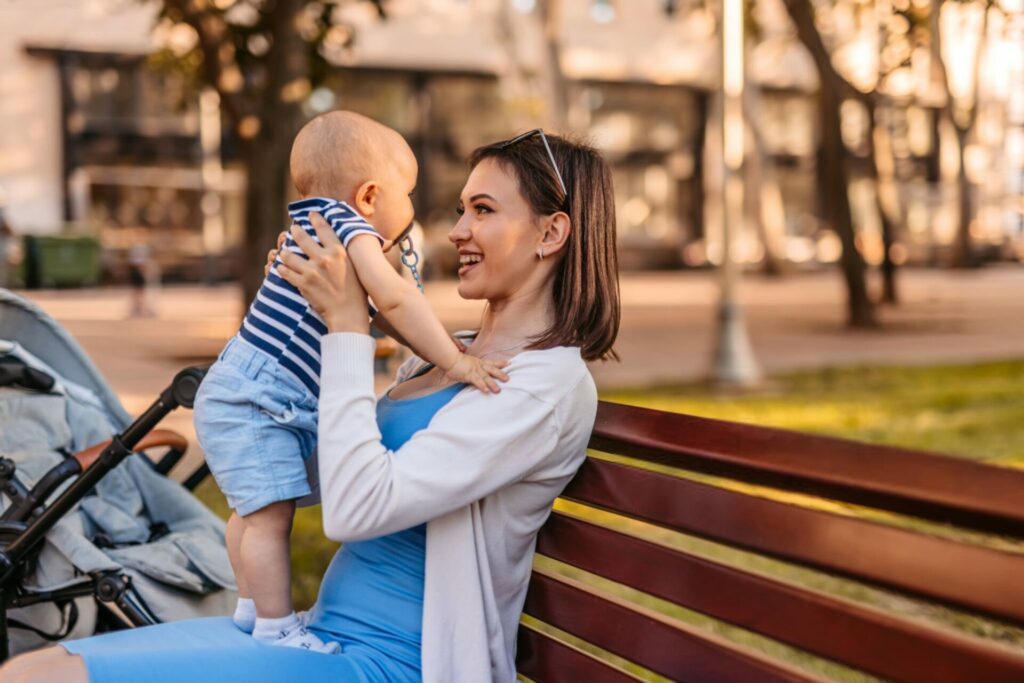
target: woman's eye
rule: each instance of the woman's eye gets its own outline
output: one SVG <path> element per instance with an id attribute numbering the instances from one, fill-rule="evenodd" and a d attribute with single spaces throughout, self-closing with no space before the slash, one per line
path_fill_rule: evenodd
<path id="1" fill-rule="evenodd" d="M 465 212 L 465 208 L 461 206 L 457 206 L 455 210 L 457 214 L 457 215 L 462 216 Z"/>
<path id="2" fill-rule="evenodd" d="M 479 213 L 491 212 L 491 208 L 489 206 L 478 204 L 473 207 L 479 215 Z"/>

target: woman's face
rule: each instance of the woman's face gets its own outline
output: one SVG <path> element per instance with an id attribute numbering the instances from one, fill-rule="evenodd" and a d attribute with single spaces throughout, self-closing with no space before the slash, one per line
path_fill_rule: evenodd
<path id="1" fill-rule="evenodd" d="M 527 201 L 520 193 L 517 179 L 494 159 L 484 159 L 472 171 L 463 189 L 458 206 L 460 217 L 448 236 L 459 252 L 460 260 L 458 293 L 465 299 L 483 299 L 495 301 L 511 298 L 531 285 L 538 263 L 537 250 L 541 235 Z"/>

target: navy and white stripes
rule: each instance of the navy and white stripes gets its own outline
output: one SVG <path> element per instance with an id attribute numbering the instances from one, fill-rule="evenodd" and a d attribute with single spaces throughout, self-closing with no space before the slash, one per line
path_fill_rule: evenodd
<path id="1" fill-rule="evenodd" d="M 324 322 L 297 290 L 278 274 L 279 259 L 273 263 L 242 324 L 239 334 L 243 339 L 271 357 L 315 395 L 319 395 L 320 357 L 320 340 L 328 331 Z M 384 243 L 379 234 L 358 213 L 345 203 L 325 198 L 310 198 L 291 203 L 288 208 L 292 219 L 319 243 L 307 216 L 314 211 L 322 214 L 345 247 L 358 234 L 372 234 Z M 284 249 L 307 258 L 289 233 Z"/>

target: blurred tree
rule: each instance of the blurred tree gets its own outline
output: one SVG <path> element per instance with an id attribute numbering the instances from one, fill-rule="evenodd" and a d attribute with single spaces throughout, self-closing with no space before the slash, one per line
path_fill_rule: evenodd
<path id="1" fill-rule="evenodd" d="M 539 124 L 549 130 L 560 133 L 567 133 L 569 128 L 568 116 L 571 85 L 565 75 L 561 60 L 562 50 L 562 0 L 535 0 L 535 16 L 526 21 L 537 21 L 530 30 L 539 31 L 543 38 L 544 53 L 535 68 L 527 63 L 520 51 L 520 38 L 516 30 L 523 22 L 521 16 L 524 12 L 508 0 L 501 0 L 496 12 L 496 34 L 505 52 L 505 64 L 500 74 L 506 102 L 509 109 L 514 130 L 522 130 Z"/>
<path id="2" fill-rule="evenodd" d="M 978 115 L 982 57 L 988 33 L 989 19 L 991 12 L 998 7 L 993 1 L 954 0 L 944 3 L 940 0 L 932 0 L 929 22 L 933 63 L 945 95 L 944 114 L 953 127 L 957 138 L 958 154 L 957 189 L 959 210 L 957 230 L 951 264 L 958 267 L 974 267 L 982 264 L 973 247 L 970 229 L 977 213 L 973 203 L 973 189 L 966 172 L 965 151 Z M 970 94 L 966 97 L 957 97 L 951 88 L 947 61 L 949 57 L 945 52 L 941 18 L 943 4 L 966 6 L 980 6 L 982 15 L 971 64 Z"/>
<path id="3" fill-rule="evenodd" d="M 868 134 L 868 152 L 869 170 L 875 182 L 875 191 L 876 205 L 881 225 L 883 256 L 881 265 L 883 288 L 880 301 L 889 304 L 896 304 L 899 300 L 896 278 L 897 267 L 893 255 L 900 213 L 897 191 L 892 169 L 893 164 L 890 139 L 886 127 L 878 125 L 880 103 L 878 98 L 872 98 L 867 106 Z"/>
<path id="4" fill-rule="evenodd" d="M 895 305 L 899 300 L 896 277 L 897 265 L 894 259 L 894 250 L 903 225 L 903 210 L 901 206 L 895 171 L 895 161 L 890 123 L 892 113 L 901 106 L 905 107 L 912 101 L 906 98 L 901 105 L 883 93 L 888 81 L 913 68 L 912 57 L 915 47 L 926 33 L 926 21 L 921 8 L 913 3 L 896 3 L 875 1 L 871 10 L 876 24 L 875 31 L 878 44 L 878 68 L 873 81 L 873 87 L 861 101 L 866 109 L 868 170 L 875 183 L 874 194 L 881 228 L 882 248 L 881 267 L 883 290 L 879 301 Z"/>
<path id="5" fill-rule="evenodd" d="M 811 54 L 819 77 L 819 103 L 818 110 L 820 135 L 819 180 L 826 202 L 826 217 L 839 237 L 842 247 L 840 262 L 848 292 L 847 307 L 847 321 L 851 327 L 872 327 L 877 324 L 873 302 L 868 292 L 865 277 L 866 264 L 856 244 L 856 237 L 848 192 L 849 183 L 848 154 L 843 141 L 841 127 L 841 104 L 844 99 L 864 100 L 866 95 L 854 87 L 837 71 L 816 25 L 814 11 L 810 0 L 783 0 L 796 29 L 799 40 Z"/>
<path id="6" fill-rule="evenodd" d="M 783 256 L 786 226 L 785 207 L 774 161 L 767 147 L 759 115 L 761 104 L 761 88 L 754 84 L 749 84 L 744 90 L 744 108 L 750 143 L 743 169 L 744 183 L 744 203 L 747 216 L 755 227 L 763 246 L 762 270 L 768 276 L 780 276 L 786 274 L 790 264 Z"/>
<path id="7" fill-rule="evenodd" d="M 159 56 L 188 71 L 200 84 L 214 88 L 220 97 L 221 107 L 236 137 L 248 176 L 245 204 L 246 228 L 241 250 L 239 271 L 246 302 L 251 301 L 261 281 L 264 256 L 285 224 L 289 150 L 293 139 L 304 120 L 302 104 L 329 72 L 327 57 L 349 48 L 355 39 L 352 27 L 340 21 L 337 14 L 345 6 L 368 2 L 382 19 L 386 17 L 382 0 L 334 0 L 328 3 L 315 0 L 161 0 L 160 22 L 176 42 Z"/>
<path id="8" fill-rule="evenodd" d="M 538 0 L 538 7 L 544 32 L 545 44 L 544 66 L 542 71 L 546 97 L 548 104 L 547 120 L 553 129 L 563 132 L 568 130 L 568 112 L 569 108 L 568 85 L 561 63 L 562 47 L 562 0 Z"/>

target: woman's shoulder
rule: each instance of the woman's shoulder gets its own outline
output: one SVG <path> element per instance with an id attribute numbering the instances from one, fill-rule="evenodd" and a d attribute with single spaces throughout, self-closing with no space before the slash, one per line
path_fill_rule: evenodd
<path id="1" fill-rule="evenodd" d="M 588 367 L 582 357 L 578 347 L 560 346 L 546 349 L 538 349 L 523 351 L 512 358 L 505 369 L 510 379 L 506 386 L 527 391 L 538 398 L 552 402 L 556 402 L 569 393 L 576 391 L 594 391 Z"/>

